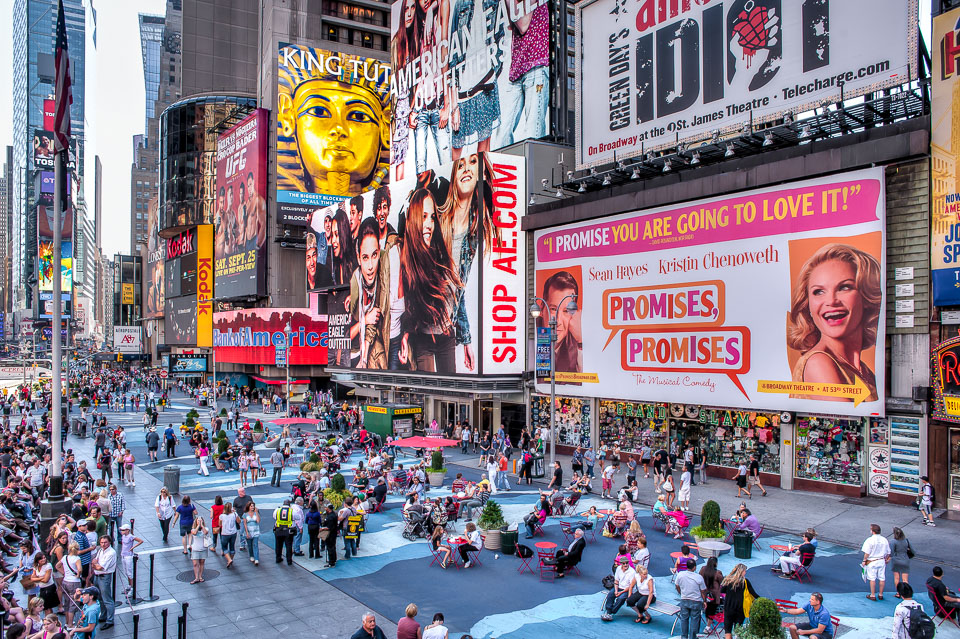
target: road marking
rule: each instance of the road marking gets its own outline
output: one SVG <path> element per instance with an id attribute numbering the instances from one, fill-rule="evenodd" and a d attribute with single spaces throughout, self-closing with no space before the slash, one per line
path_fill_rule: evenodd
<path id="1" fill-rule="evenodd" d="M 148 555 L 168 552 L 177 551 L 182 551 L 182 546 L 173 546 L 175 547 L 153 549 L 149 549 L 144 551 L 140 551 L 135 554 L 139 555 Z"/>
<path id="2" fill-rule="evenodd" d="M 171 598 L 169 599 L 165 599 L 152 602 L 147 602 L 133 606 L 123 606 L 125 607 L 115 609 L 115 614 L 121 614 L 134 612 L 138 612 L 141 610 L 169 605 L 178 603 L 176 599 Z"/>

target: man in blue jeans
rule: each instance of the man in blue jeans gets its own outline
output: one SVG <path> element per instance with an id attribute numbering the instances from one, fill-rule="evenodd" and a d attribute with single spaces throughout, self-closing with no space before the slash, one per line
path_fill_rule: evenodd
<path id="1" fill-rule="evenodd" d="M 686 571 L 678 572 L 675 578 L 675 586 L 681 597 L 679 616 L 681 627 L 680 639 L 696 639 L 699 632 L 702 614 L 706 597 L 706 586 L 703 577 L 695 572 L 696 561 L 691 558 L 687 560 Z"/>

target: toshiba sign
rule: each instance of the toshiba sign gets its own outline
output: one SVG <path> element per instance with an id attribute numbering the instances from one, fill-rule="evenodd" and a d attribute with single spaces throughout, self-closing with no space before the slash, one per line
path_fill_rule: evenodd
<path id="1" fill-rule="evenodd" d="M 141 328 L 132 326 L 114 326 L 114 348 L 116 352 L 127 354 L 137 354 L 141 353 L 142 347 Z"/>

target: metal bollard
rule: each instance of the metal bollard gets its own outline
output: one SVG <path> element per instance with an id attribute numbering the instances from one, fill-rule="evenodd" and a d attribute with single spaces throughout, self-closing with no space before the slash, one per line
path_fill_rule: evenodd
<path id="1" fill-rule="evenodd" d="M 168 612 L 166 608 L 163 608 L 161 612 L 162 624 L 162 639 L 167 639 L 167 624 Z"/>
<path id="2" fill-rule="evenodd" d="M 185 621 L 183 615 L 177 617 L 177 639 L 185 639 L 185 630 L 184 625 Z"/>
<path id="3" fill-rule="evenodd" d="M 151 553 L 150 557 L 149 593 L 145 601 L 155 601 L 159 599 L 159 596 L 154 595 L 154 569 L 155 555 Z"/>
<path id="4" fill-rule="evenodd" d="M 112 576 L 111 582 L 111 588 L 112 598 L 115 603 L 116 601 L 116 596 L 117 578 L 117 574 L 115 571 Z"/>
<path id="5" fill-rule="evenodd" d="M 132 595 L 130 601 L 131 605 L 142 603 L 143 599 L 138 596 L 137 591 L 137 569 L 139 558 L 138 554 L 134 553 L 132 559 L 133 564 L 132 567 Z"/>
<path id="6" fill-rule="evenodd" d="M 132 639 L 138 639 L 139 626 L 140 616 L 139 614 L 133 614 L 133 630 Z"/>
<path id="7" fill-rule="evenodd" d="M 134 534 L 134 524 L 135 520 L 134 518 L 130 518 L 130 533 L 133 534 Z"/>
<path id="8" fill-rule="evenodd" d="M 182 621 L 182 635 L 179 639 L 186 639 L 187 635 L 187 610 L 190 602 L 184 602 L 181 604 L 182 608 L 182 613 L 181 617 Z"/>

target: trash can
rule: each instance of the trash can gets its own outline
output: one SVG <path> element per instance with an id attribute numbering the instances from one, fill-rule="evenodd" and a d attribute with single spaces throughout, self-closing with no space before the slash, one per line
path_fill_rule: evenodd
<path id="1" fill-rule="evenodd" d="M 164 466 L 164 478 L 163 483 L 169 494 L 179 494 L 180 472 L 180 467 L 173 465 Z"/>
<path id="2" fill-rule="evenodd" d="M 505 555 L 513 555 L 516 550 L 516 544 L 518 540 L 518 530 L 501 531 L 501 552 Z"/>
<path id="3" fill-rule="evenodd" d="M 544 465 L 544 456 L 541 454 L 535 454 L 532 471 L 532 478 L 543 478 L 545 474 Z"/>
<path id="4" fill-rule="evenodd" d="M 72 433 L 75 437 L 80 435 L 80 418 L 73 418 L 72 423 Z"/>
<path id="5" fill-rule="evenodd" d="M 745 530 L 738 530 L 733 533 L 734 556 L 739 559 L 750 559 L 752 555 L 753 539 L 753 534 Z"/>

